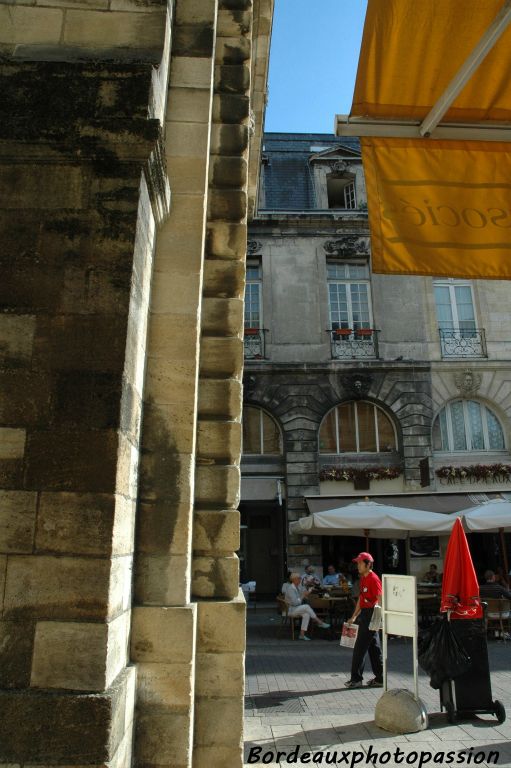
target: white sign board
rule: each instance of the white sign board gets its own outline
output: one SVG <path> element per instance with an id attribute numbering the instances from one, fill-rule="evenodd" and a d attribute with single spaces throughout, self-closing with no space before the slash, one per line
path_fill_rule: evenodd
<path id="1" fill-rule="evenodd" d="M 409 637 L 413 638 L 413 659 L 415 690 L 415 698 L 418 699 L 418 648 L 417 644 L 418 632 L 417 605 L 416 576 L 382 574 L 382 581 L 383 592 L 382 599 L 383 641 L 384 679 L 384 690 L 387 691 L 387 664 L 388 634 Z"/>

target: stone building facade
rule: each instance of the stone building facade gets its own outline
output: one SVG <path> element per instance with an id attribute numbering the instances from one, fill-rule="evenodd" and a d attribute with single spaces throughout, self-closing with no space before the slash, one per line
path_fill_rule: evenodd
<path id="1" fill-rule="evenodd" d="M 245 602 L 239 590 L 238 564 L 243 300 L 247 230 L 258 180 L 273 0 L 83 0 L 22 0 L 0 4 L 0 190 L 0 741 L 0 765 L 131 766 L 241 766 Z"/>
<path id="2" fill-rule="evenodd" d="M 425 277 L 380 275 L 371 273 L 370 241 L 362 164 L 357 140 L 321 134 L 268 134 L 264 135 L 259 210 L 249 229 L 247 298 L 245 313 L 245 418 L 242 472 L 242 535 L 245 578 L 261 580 L 263 593 L 278 589 L 287 568 L 302 568 L 305 560 L 323 568 L 329 555 L 321 538 L 288 536 L 288 523 L 310 512 L 307 497 L 328 496 L 331 508 L 351 497 L 387 495 L 424 509 L 463 509 L 468 495 L 510 491 L 511 385 L 511 316 L 505 299 L 510 287 L 506 281 L 435 280 Z M 258 430 L 270 435 L 272 428 L 280 438 L 258 440 Z M 420 567 L 410 561 L 406 568 Z M 494 465 L 507 465 L 499 472 Z"/>

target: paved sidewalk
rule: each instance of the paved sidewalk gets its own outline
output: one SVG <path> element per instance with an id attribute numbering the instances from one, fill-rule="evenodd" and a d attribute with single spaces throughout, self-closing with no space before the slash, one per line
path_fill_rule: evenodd
<path id="1" fill-rule="evenodd" d="M 261 747 L 261 752 L 251 752 L 261 761 L 252 765 L 301 765 L 299 758 L 305 751 L 310 753 L 309 764 L 353 766 L 352 760 L 359 760 L 358 765 L 366 765 L 367 754 L 391 752 L 390 761 L 385 757 L 375 764 L 419 766 L 419 756 L 407 763 L 407 756 L 413 752 L 431 752 L 430 765 L 440 764 L 440 753 L 454 752 L 451 761 L 454 765 L 495 765 L 477 753 L 499 751 L 498 765 L 511 768 L 511 643 L 489 642 L 489 650 L 493 699 L 501 700 L 508 712 L 509 720 L 500 726 L 494 717 L 483 715 L 450 726 L 445 715 L 440 713 L 439 694 L 429 686 L 429 678 L 421 672 L 420 695 L 429 713 L 430 729 L 414 734 L 395 736 L 376 727 L 374 723 L 375 705 L 382 693 L 381 689 L 344 689 L 344 682 L 349 676 L 351 651 L 340 647 L 337 640 L 327 640 L 328 632 L 314 629 L 312 642 L 291 641 L 289 628 L 277 639 L 277 631 L 280 621 L 274 608 L 259 606 L 248 611 L 246 680 L 245 759 L 247 765 L 252 748 Z M 389 687 L 413 690 L 412 653 L 411 641 L 393 640 L 389 642 Z M 292 753 L 298 744 L 298 760 L 291 762 Z M 278 761 L 273 758 L 279 750 L 287 754 Z M 322 751 L 322 762 L 314 762 L 313 757 Z M 372 677 L 370 665 L 365 678 Z M 396 762 L 395 751 L 399 746 L 400 752 Z M 326 762 L 326 753 L 330 753 L 330 763 Z M 450 762 L 444 757 L 443 765 Z M 337 750 L 337 760 L 332 759 Z"/>

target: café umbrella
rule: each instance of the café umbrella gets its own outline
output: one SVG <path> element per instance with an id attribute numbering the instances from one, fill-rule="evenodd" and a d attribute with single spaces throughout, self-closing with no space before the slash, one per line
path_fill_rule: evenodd
<path id="1" fill-rule="evenodd" d="M 450 611 L 450 619 L 477 619 L 482 618 L 482 609 L 479 597 L 479 587 L 466 536 L 462 525 L 461 518 L 457 517 L 450 536 L 444 561 L 444 568 L 442 582 L 441 605 L 441 612 Z"/>
<path id="2" fill-rule="evenodd" d="M 290 524 L 289 529 L 291 534 L 314 535 L 330 535 L 341 534 L 347 536 L 366 536 L 366 542 L 370 538 L 390 539 L 388 538 L 405 539 L 412 533 L 433 536 L 450 533 L 453 523 L 452 517 L 438 513 L 377 503 L 369 500 L 349 504 L 343 507 L 317 512 Z"/>
<path id="3" fill-rule="evenodd" d="M 501 499 L 495 499 L 483 503 L 476 507 L 466 510 L 461 513 L 464 517 L 466 527 L 469 532 L 498 532 L 500 535 L 500 546 L 502 559 L 502 563 L 506 573 L 509 573 L 509 567 L 506 544 L 503 533 L 511 531 L 511 502 Z"/>

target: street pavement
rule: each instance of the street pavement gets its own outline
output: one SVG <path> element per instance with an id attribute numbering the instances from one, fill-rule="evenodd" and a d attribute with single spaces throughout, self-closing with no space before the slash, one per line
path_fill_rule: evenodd
<path id="1" fill-rule="evenodd" d="M 289 626 L 278 636 L 280 620 L 273 605 L 267 604 L 248 609 L 245 716 L 245 765 L 299 765 L 306 764 L 354 766 L 359 765 L 411 765 L 417 768 L 430 764 L 479 765 L 496 765 L 511 768 L 511 644 L 493 640 L 488 643 L 493 698 L 502 701 L 510 718 L 500 726 L 492 715 L 480 715 L 451 724 L 440 710 L 439 693 L 429 686 L 429 679 L 421 670 L 419 682 L 419 694 L 429 714 L 429 729 L 416 733 L 395 736 L 374 725 L 375 706 L 382 693 L 381 689 L 344 689 L 344 681 L 348 679 L 352 650 L 339 647 L 339 638 L 331 639 L 329 631 L 314 629 L 311 642 L 292 641 Z M 389 688 L 406 688 L 413 692 L 412 640 L 394 639 L 389 641 Z M 498 761 L 489 757 L 489 752 L 499 752 Z M 373 676 L 368 662 L 366 681 Z M 275 759 L 278 751 L 282 753 L 279 760 Z"/>

